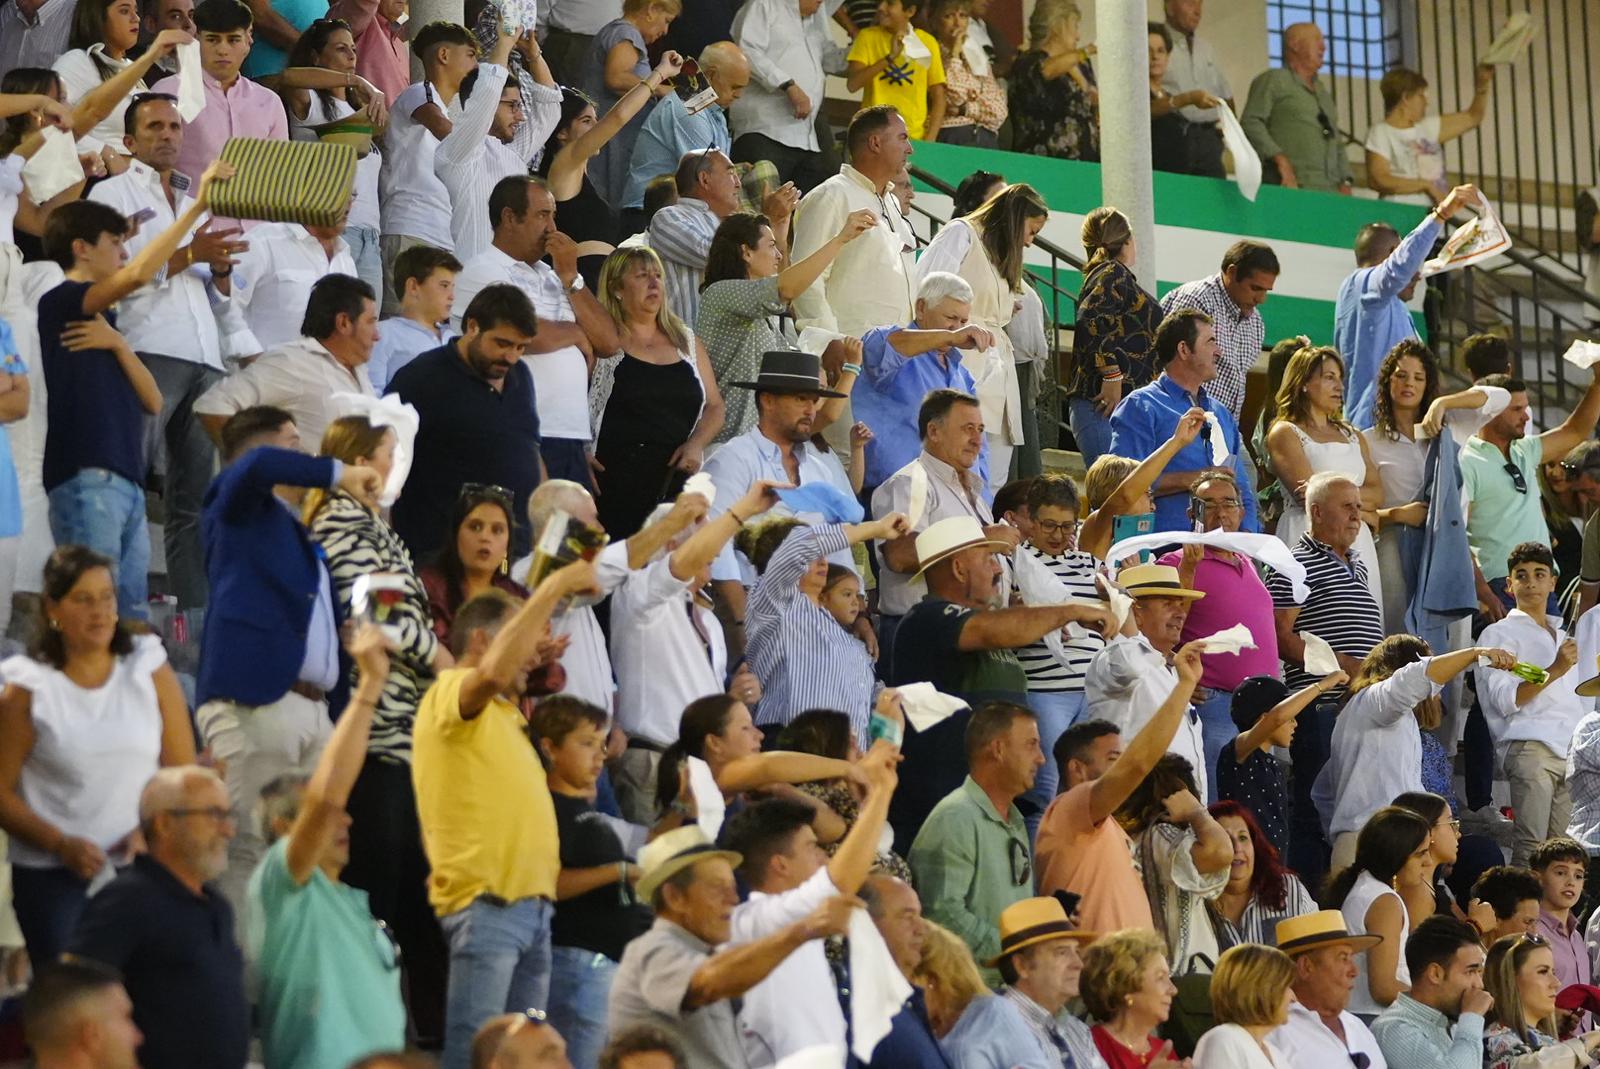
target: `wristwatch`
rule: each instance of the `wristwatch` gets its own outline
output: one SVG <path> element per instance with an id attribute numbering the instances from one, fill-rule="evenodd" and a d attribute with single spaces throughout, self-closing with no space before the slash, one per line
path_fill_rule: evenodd
<path id="1" fill-rule="evenodd" d="M 778 86 L 778 91 L 786 93 L 797 84 L 794 79 L 789 79 Z"/>
<path id="2" fill-rule="evenodd" d="M 575 293 L 583 289 L 585 284 L 582 275 L 578 274 L 574 278 L 572 282 L 565 287 L 565 292 L 569 293 Z"/>

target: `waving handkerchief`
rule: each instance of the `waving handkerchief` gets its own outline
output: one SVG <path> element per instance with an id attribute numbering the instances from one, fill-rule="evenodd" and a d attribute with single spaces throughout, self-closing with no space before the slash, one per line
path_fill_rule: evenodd
<path id="1" fill-rule="evenodd" d="M 937 691 L 931 682 L 918 682 L 898 687 L 903 709 L 908 720 L 920 732 L 927 731 L 962 709 L 970 707 L 964 700 Z"/>
<path id="2" fill-rule="evenodd" d="M 1297 602 L 1303 602 L 1310 595 L 1304 566 L 1294 558 L 1288 546 L 1275 536 L 1243 532 L 1225 532 L 1213 530 L 1208 532 L 1168 531 L 1137 535 L 1120 541 L 1109 548 L 1105 560 L 1120 560 L 1144 551 L 1175 545 L 1199 544 L 1242 554 L 1267 565 L 1290 579 L 1293 595 Z"/>
<path id="3" fill-rule="evenodd" d="M 715 501 L 716 490 L 714 481 L 710 475 L 700 470 L 686 480 L 683 489 L 682 493 L 696 493 L 703 497 L 709 505 Z"/>
<path id="4" fill-rule="evenodd" d="M 927 471 L 921 463 L 915 463 L 911 469 L 908 482 L 908 501 L 906 513 L 909 526 L 914 532 L 925 510 L 928 492 L 928 478 Z"/>
<path id="5" fill-rule="evenodd" d="M 1096 575 L 1096 584 L 1106 596 L 1106 602 L 1113 616 L 1115 626 L 1113 634 L 1120 631 L 1125 625 L 1132 606 L 1132 597 L 1120 586 L 1103 575 Z M 1066 631 L 1068 636 L 1075 639 L 1087 638 L 1091 633 L 1090 629 L 1079 623 L 1073 622 L 1067 625 Z"/>
<path id="6" fill-rule="evenodd" d="M 912 990 L 890 953 L 879 931 L 866 910 L 858 908 L 852 911 L 847 932 L 851 986 L 850 1009 L 853 1051 L 863 1064 L 870 1061 L 874 1050 L 892 1029 L 892 1020 L 902 1009 Z"/>
<path id="7" fill-rule="evenodd" d="M 1229 653 L 1237 655 L 1243 649 L 1255 649 L 1257 646 L 1249 629 L 1242 623 L 1203 638 L 1195 640 L 1193 644 L 1198 646 L 1202 653 Z"/>
<path id="8" fill-rule="evenodd" d="M 385 507 L 391 507 L 400 496 L 413 462 L 415 440 L 419 430 L 419 414 L 412 404 L 402 402 L 395 393 L 379 399 L 362 394 L 340 392 L 333 395 L 334 409 L 341 415 L 363 415 L 375 426 L 386 426 L 394 431 L 396 439 L 391 470 L 379 498 L 379 503 Z"/>
<path id="9" fill-rule="evenodd" d="M 1208 410 L 1205 414 L 1206 423 L 1209 432 L 1207 436 L 1209 442 L 1212 465 L 1221 466 L 1226 464 L 1229 454 L 1225 436 L 1215 412 Z"/>
<path id="10" fill-rule="evenodd" d="M 206 100 L 199 40 L 177 45 L 176 54 L 179 71 L 179 82 L 176 107 L 185 123 L 192 122 L 205 108 Z"/>
<path id="11" fill-rule="evenodd" d="M 1566 361 L 1581 369 L 1586 369 L 1600 362 L 1600 343 L 1579 339 L 1573 341 L 1563 356 Z"/>
<path id="12" fill-rule="evenodd" d="M 710 841 L 715 842 L 723 822 L 726 808 L 725 800 L 707 763 L 701 759 L 691 756 L 687 760 L 689 772 L 689 788 L 695 799 L 698 825 Z"/>
<path id="13" fill-rule="evenodd" d="M 21 173 L 29 193 L 36 202 L 43 203 L 85 179 L 85 174 L 77 153 L 75 141 L 71 134 L 53 126 L 46 126 L 41 131 L 44 145 L 23 165 Z"/>
<path id="14" fill-rule="evenodd" d="M 1303 665 L 1306 672 L 1313 676 L 1322 677 L 1341 670 L 1336 654 L 1328 642 L 1309 632 L 1301 632 L 1300 636 L 1304 644 Z"/>
<path id="15" fill-rule="evenodd" d="M 829 523 L 860 523 L 864 516 L 864 508 L 858 500 L 831 483 L 815 481 L 800 486 L 776 490 L 777 497 L 796 514 L 819 514 Z"/>

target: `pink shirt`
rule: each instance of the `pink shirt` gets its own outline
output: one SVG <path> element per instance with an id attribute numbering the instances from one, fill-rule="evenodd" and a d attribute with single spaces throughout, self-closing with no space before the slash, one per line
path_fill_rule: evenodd
<path id="1" fill-rule="evenodd" d="M 389 106 L 411 82 L 409 49 L 405 36 L 386 19 L 377 14 L 378 0 L 336 0 L 330 5 L 329 17 L 346 21 L 356 35 L 357 73 L 382 91 Z"/>
<path id="2" fill-rule="evenodd" d="M 1231 562 L 1215 549 L 1207 548 L 1194 576 L 1193 587 L 1207 595 L 1192 602 L 1182 635 L 1182 643 L 1208 636 L 1242 623 L 1249 629 L 1258 648 L 1234 654 L 1203 654 L 1204 669 L 1200 686 L 1232 693 L 1245 678 L 1260 675 L 1280 678 L 1280 665 L 1272 599 L 1250 559 L 1234 554 Z M 1181 566 L 1181 550 L 1160 557 L 1158 563 L 1175 567 Z"/>
<path id="3" fill-rule="evenodd" d="M 1556 975 L 1562 987 L 1591 983 L 1591 964 L 1583 933 L 1572 913 L 1564 923 L 1547 911 L 1541 909 L 1537 923 L 1537 934 L 1544 939 L 1552 951 Z"/>
<path id="4" fill-rule="evenodd" d="M 226 140 L 237 137 L 289 140 L 286 111 L 276 93 L 244 77 L 239 77 L 227 91 L 208 73 L 203 75 L 206 103 L 204 109 L 191 121 L 185 124 L 182 145 L 178 158 L 177 169 L 197 183 L 207 167 L 219 157 Z M 174 75 L 163 79 L 151 87 L 152 91 L 178 95 L 178 77 Z"/>
<path id="5" fill-rule="evenodd" d="M 1088 931 L 1109 932 L 1127 928 L 1154 930 L 1153 917 L 1147 895 L 1135 869 L 1129 839 L 1113 816 L 1096 825 L 1091 822 L 1089 808 L 1092 783 L 1082 783 L 1057 796 L 1045 811 L 1037 834 L 1036 849 L 1039 894 L 1047 895 L 1061 889 L 1080 894 L 1079 926 Z"/>

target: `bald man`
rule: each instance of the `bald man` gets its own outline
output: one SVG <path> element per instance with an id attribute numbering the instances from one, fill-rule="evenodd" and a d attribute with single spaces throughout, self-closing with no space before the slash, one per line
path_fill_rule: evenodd
<path id="1" fill-rule="evenodd" d="M 700 72 L 699 90 L 687 100 L 674 92 L 653 105 L 637 139 L 622 202 L 623 210 L 642 212 L 645 186 L 658 175 L 674 173 L 683 155 L 715 148 L 726 154 L 731 153 L 731 140 L 726 109 L 743 94 L 750 81 L 750 63 L 741 48 L 730 40 L 709 44 L 698 57 Z M 689 85 L 691 80 L 686 73 L 674 80 L 680 85 Z M 709 102 L 698 95 L 706 89 L 715 95 Z M 641 228 L 624 226 L 624 232 L 631 233 Z"/>
<path id="2" fill-rule="evenodd" d="M 1327 50 L 1323 33 L 1313 22 L 1293 23 L 1283 31 L 1284 67 L 1263 72 L 1253 80 L 1240 123 L 1261 158 L 1265 180 L 1288 187 L 1351 193 L 1351 179 L 1348 159 L 1334 122 L 1336 113 L 1328 84 L 1318 76 Z"/>
<path id="3" fill-rule="evenodd" d="M 471 1054 L 471 1069 L 574 1069 L 566 1054 L 566 1044 L 557 1030 L 544 1021 L 540 1011 L 530 1010 L 523 1013 L 508 1013 L 492 1018 L 480 1027 L 473 1040 Z"/>

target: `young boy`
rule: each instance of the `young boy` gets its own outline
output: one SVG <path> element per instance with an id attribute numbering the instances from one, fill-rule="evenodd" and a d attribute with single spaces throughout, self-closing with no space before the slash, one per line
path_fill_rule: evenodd
<path id="1" fill-rule="evenodd" d="M 38 320 L 42 366 L 47 389 L 47 426 L 43 471 L 52 534 L 57 544 L 82 543 L 112 560 L 120 616 L 147 618 L 147 574 L 150 553 L 144 499 L 146 417 L 161 412 L 162 397 L 156 381 L 115 326 L 114 304 L 151 280 L 165 266 L 205 212 L 213 177 L 231 177 L 232 167 L 218 162 L 205 171 L 196 196 L 181 215 L 128 262 L 124 243 L 131 226 L 120 212 L 97 201 L 81 200 L 62 205 L 49 217 L 43 240 L 45 254 L 65 269 L 66 279 L 39 299 Z"/>
<path id="2" fill-rule="evenodd" d="M 1577 906 L 1583 895 L 1588 858 L 1587 853 L 1577 841 L 1563 835 L 1546 839 L 1533 850 L 1529 864 L 1541 884 L 1541 896 L 1537 934 L 1542 936 L 1553 952 L 1557 976 L 1562 986 L 1590 983 L 1591 961 L 1577 913 Z"/>
<path id="3" fill-rule="evenodd" d="M 855 37 L 847 57 L 847 84 L 849 92 L 863 91 L 862 107 L 894 105 L 904 120 L 911 140 L 935 139 L 944 120 L 946 100 L 940 45 L 930 34 L 911 25 L 920 5 L 912 0 L 880 0 L 876 25 L 861 30 Z"/>
<path id="4" fill-rule="evenodd" d="M 1566 834 L 1572 805 L 1566 781 L 1566 763 L 1571 739 L 1587 708 L 1574 689 L 1582 674 L 1572 671 L 1577 659 L 1577 643 L 1563 631 L 1558 617 L 1546 615 L 1546 607 L 1558 577 L 1551 550 L 1543 543 L 1529 542 L 1516 545 L 1507 556 L 1508 590 L 1517 605 L 1505 618 L 1485 628 L 1478 640 L 1483 646 L 1506 648 L 1521 661 L 1548 670 L 1548 679 L 1536 684 L 1507 671 L 1476 671 L 1477 692 L 1506 769 L 1515 821 L 1513 864 L 1526 864 L 1538 842 Z"/>
<path id="5" fill-rule="evenodd" d="M 1505 936 L 1534 934 L 1537 928 L 1543 891 L 1539 878 L 1526 868 L 1508 865 L 1498 865 L 1485 870 L 1473 884 L 1468 901 L 1468 919 L 1479 931 L 1486 949 Z"/>
<path id="6" fill-rule="evenodd" d="M 448 321 L 453 300 L 455 279 L 463 266 L 452 253 L 425 245 L 417 245 L 404 250 L 395 260 L 393 268 L 393 290 L 400 303 L 399 315 L 381 321 L 379 337 L 366 368 L 374 390 L 382 395 L 393 375 L 419 354 L 445 345 L 447 336 L 441 327 Z"/>

